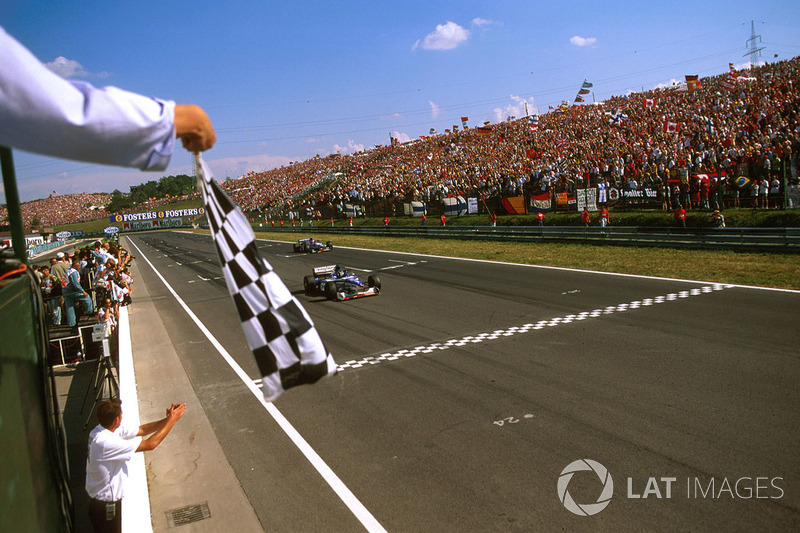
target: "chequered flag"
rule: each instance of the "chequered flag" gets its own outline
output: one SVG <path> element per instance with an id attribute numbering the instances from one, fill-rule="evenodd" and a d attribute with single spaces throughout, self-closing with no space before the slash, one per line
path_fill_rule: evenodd
<path id="1" fill-rule="evenodd" d="M 256 246 L 254 233 L 245 216 L 214 179 L 212 173 L 200 156 L 196 154 L 199 186 L 202 190 L 206 213 L 227 285 L 240 317 L 246 338 L 255 358 L 262 376 L 263 393 L 267 401 L 273 401 L 286 389 L 298 385 L 317 382 L 323 376 L 336 373 L 337 365 L 325 347 L 309 315 L 287 288 L 268 262 L 260 256 Z"/>

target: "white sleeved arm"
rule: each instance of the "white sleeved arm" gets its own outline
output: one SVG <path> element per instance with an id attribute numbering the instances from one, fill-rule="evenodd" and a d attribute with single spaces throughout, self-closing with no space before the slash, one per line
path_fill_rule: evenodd
<path id="1" fill-rule="evenodd" d="M 96 163 L 137 168 L 144 170 L 164 170 L 170 159 L 175 145 L 174 102 L 147 97 L 112 87 L 96 88 L 88 83 L 67 81 L 49 70 L 29 51 L 0 27 L 0 145 L 35 153 Z"/>

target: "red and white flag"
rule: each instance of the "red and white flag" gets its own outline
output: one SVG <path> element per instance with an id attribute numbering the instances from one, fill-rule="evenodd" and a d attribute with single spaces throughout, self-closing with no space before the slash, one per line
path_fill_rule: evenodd
<path id="1" fill-rule="evenodd" d="M 645 98 L 644 101 L 644 106 L 643 106 L 645 109 L 650 108 L 655 108 L 656 106 L 656 100 L 653 98 Z"/>
<path id="2" fill-rule="evenodd" d="M 679 125 L 676 123 L 665 120 L 663 123 L 663 132 L 666 133 L 677 133 L 679 130 Z"/>

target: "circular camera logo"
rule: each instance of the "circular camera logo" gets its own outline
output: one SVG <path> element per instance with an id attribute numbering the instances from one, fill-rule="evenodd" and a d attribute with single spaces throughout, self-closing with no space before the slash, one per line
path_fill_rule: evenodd
<path id="1" fill-rule="evenodd" d="M 611 475 L 603 465 L 591 459 L 581 459 L 570 463 L 560 474 L 557 485 L 559 498 L 565 508 L 576 515 L 585 516 L 589 516 L 597 514 L 607 507 L 613 495 L 613 481 Z M 603 486 L 602 492 L 595 503 L 579 504 L 574 501 L 568 490 L 568 486 L 574 474 L 580 471 L 593 471 L 598 477 Z"/>

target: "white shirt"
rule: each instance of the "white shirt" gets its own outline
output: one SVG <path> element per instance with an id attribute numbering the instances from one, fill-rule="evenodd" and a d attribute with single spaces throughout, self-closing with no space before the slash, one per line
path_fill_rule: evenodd
<path id="1" fill-rule="evenodd" d="M 67 81 L 49 70 L 29 51 L 0 27 L 0 145 L 35 153 L 104 164 L 139 168 L 143 170 L 164 170 L 170 159 L 175 145 L 174 114 L 175 102 L 147 97 L 112 87 L 98 89 L 85 82 Z"/>
<path id="2" fill-rule="evenodd" d="M 113 502 L 121 499 L 124 494 L 124 484 L 128 474 L 128 463 L 143 439 L 136 436 L 139 428 L 131 429 L 120 426 L 114 433 L 98 424 L 90 433 L 86 467 L 86 490 L 90 497 L 107 502 Z"/>

